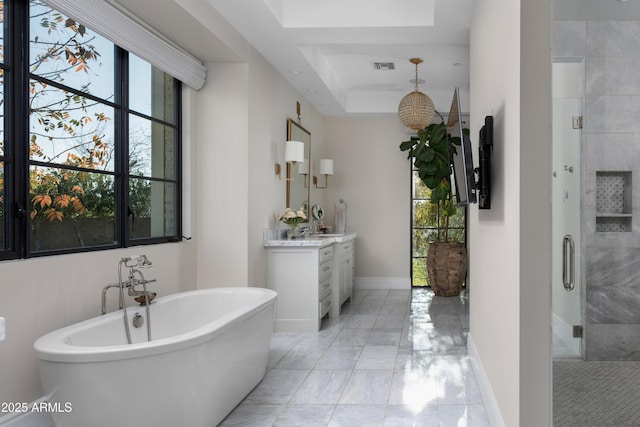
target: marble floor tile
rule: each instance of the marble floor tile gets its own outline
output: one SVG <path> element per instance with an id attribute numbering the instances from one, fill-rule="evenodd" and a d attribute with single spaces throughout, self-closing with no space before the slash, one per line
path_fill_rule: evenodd
<path id="1" fill-rule="evenodd" d="M 338 404 L 346 383 L 351 373 L 351 370 L 314 370 L 308 376 L 289 402 L 291 404 Z"/>
<path id="2" fill-rule="evenodd" d="M 415 319 L 411 324 L 403 333 L 400 345 L 403 347 L 407 347 L 414 350 L 428 350 L 433 351 L 434 347 L 431 340 L 429 332 L 433 329 L 433 324 L 421 319 Z"/>
<path id="3" fill-rule="evenodd" d="M 400 348 L 397 355 L 395 369 L 400 370 L 422 371 L 426 374 L 435 374 L 435 365 L 436 357 L 432 351 L 418 351 L 404 348 Z"/>
<path id="4" fill-rule="evenodd" d="M 320 332 L 314 333 L 277 332 L 273 334 L 267 375 L 261 382 L 223 422 L 220 426 L 266 427 L 271 426 L 374 426 L 485 427 L 489 425 L 478 387 L 468 359 L 466 347 L 469 328 L 469 312 L 468 299 L 464 294 L 458 298 L 435 297 L 429 289 L 406 290 L 355 290 L 352 300 L 343 305 L 340 317 L 323 319 Z"/>
<path id="5" fill-rule="evenodd" d="M 279 415 L 285 411 L 287 405 L 270 405 L 258 404 L 242 403 L 237 407 L 225 418 L 219 426 L 224 427 L 269 427 L 274 425 Z"/>
<path id="6" fill-rule="evenodd" d="M 301 385 L 310 372 L 309 370 L 281 370 L 275 369 L 268 372 L 258 386 L 245 398 L 244 402 L 250 403 L 273 404 L 286 404 Z"/>
<path id="7" fill-rule="evenodd" d="M 332 345 L 355 345 L 364 346 L 371 332 L 371 329 L 363 329 L 347 328 L 345 327 L 338 335 L 334 340 Z"/>
<path id="8" fill-rule="evenodd" d="M 398 349 L 397 346 L 376 346 L 365 345 L 363 349 L 356 365 L 355 369 L 394 369 L 396 361 L 396 357 Z"/>
<path id="9" fill-rule="evenodd" d="M 378 317 L 377 315 L 363 314 L 353 314 L 345 324 L 345 328 L 372 329 Z"/>
<path id="10" fill-rule="evenodd" d="M 370 334 L 367 340 L 366 345 L 385 345 L 398 346 L 400 342 L 401 333 L 401 329 L 373 329 Z"/>
<path id="11" fill-rule="evenodd" d="M 357 288 L 353 290 L 352 300 L 351 303 L 354 304 L 361 304 L 365 298 L 366 298 L 370 291 L 371 290 L 367 290 L 357 289 Z"/>
<path id="12" fill-rule="evenodd" d="M 355 369 L 352 373 L 347 383 L 339 403 L 342 404 L 371 404 L 386 405 L 388 398 L 393 374 L 393 370 L 371 370 Z"/>
<path id="13" fill-rule="evenodd" d="M 384 315 L 380 314 L 382 315 L 378 315 L 373 327 L 379 329 L 391 329 L 402 328 L 405 318 L 404 314 L 388 314 Z"/>
<path id="14" fill-rule="evenodd" d="M 426 303 L 421 303 L 419 304 L 412 304 L 409 310 L 410 315 L 414 319 L 423 319 L 429 322 L 431 317 L 429 310 L 429 305 Z"/>
<path id="15" fill-rule="evenodd" d="M 333 405 L 289 405 L 275 421 L 274 426 L 279 427 L 298 427 L 302 426 L 309 427 L 316 427 L 327 426 L 331 417 L 333 414 L 335 406 Z"/>
<path id="16" fill-rule="evenodd" d="M 378 315 L 382 309 L 383 305 L 352 305 L 349 313 L 353 315 L 357 314 L 374 315 Z"/>
<path id="17" fill-rule="evenodd" d="M 353 345 L 332 345 L 324 354 L 315 367 L 315 369 L 354 369 L 362 351 L 363 346 Z"/>
<path id="18" fill-rule="evenodd" d="M 401 303 L 408 307 L 411 300 L 411 290 L 390 290 L 385 301 L 385 304 L 392 304 Z"/>
<path id="19" fill-rule="evenodd" d="M 467 357 L 458 357 L 446 356 L 438 359 L 436 363 L 436 371 L 438 391 L 438 400 L 439 404 L 481 404 L 482 401 L 475 377 Z"/>
<path id="20" fill-rule="evenodd" d="M 311 369 L 315 366 L 326 350 L 326 347 L 317 345 L 318 344 L 306 346 L 303 344 L 299 344 L 291 350 L 280 361 L 275 367 L 277 369 Z"/>
<path id="21" fill-rule="evenodd" d="M 408 310 L 408 304 L 404 303 L 386 303 L 380 307 L 379 314 L 386 315 L 396 314 L 397 315 L 405 315 Z"/>
<path id="22" fill-rule="evenodd" d="M 484 407 L 481 405 L 441 405 L 438 406 L 439 427 L 463 426 L 468 427 L 490 427 L 490 426 Z"/>
<path id="23" fill-rule="evenodd" d="M 380 305 L 384 304 L 389 294 L 390 290 L 371 290 L 367 295 L 362 302 L 363 305 Z"/>
<path id="24" fill-rule="evenodd" d="M 352 427 L 356 426 L 369 427 L 384 427 L 384 422 L 386 409 L 384 405 L 337 405 L 332 418 L 328 426 L 331 427 Z"/>
<path id="25" fill-rule="evenodd" d="M 437 405 L 428 405 L 424 406 L 420 405 L 397 405 L 389 404 L 387 407 L 384 424 L 384 427 L 405 427 L 409 426 L 414 427 L 433 427 L 438 425 L 438 409 Z M 454 424 L 452 427 L 458 426 Z"/>
<path id="26" fill-rule="evenodd" d="M 388 403 L 391 405 L 407 405 L 413 407 L 424 407 L 428 405 L 436 406 L 438 402 L 438 391 L 435 370 L 425 372 L 420 370 L 395 370 L 393 378 Z"/>

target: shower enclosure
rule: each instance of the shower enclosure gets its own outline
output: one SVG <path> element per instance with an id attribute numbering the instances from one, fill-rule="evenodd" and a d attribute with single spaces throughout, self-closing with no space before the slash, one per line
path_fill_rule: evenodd
<path id="1" fill-rule="evenodd" d="M 602 1 L 554 0 L 554 19 L 552 27 L 553 104 L 552 169 L 552 240 L 553 414 L 555 427 L 597 425 L 640 426 L 640 389 L 637 385 L 640 380 L 640 71 L 640 4 L 618 1 Z"/>
<path id="2" fill-rule="evenodd" d="M 553 292 L 554 331 L 557 335 L 555 350 L 563 344 L 573 351 L 568 354 L 588 360 L 640 360 L 640 174 L 640 72 L 640 21 L 593 20 L 556 20 L 553 25 L 553 74 L 554 78 L 553 115 L 553 254 L 554 263 Z M 571 236 L 574 243 L 575 288 L 565 291 L 563 276 L 570 276 L 571 250 L 564 237 Z M 576 337 L 583 333 L 584 343 L 576 342 Z"/>

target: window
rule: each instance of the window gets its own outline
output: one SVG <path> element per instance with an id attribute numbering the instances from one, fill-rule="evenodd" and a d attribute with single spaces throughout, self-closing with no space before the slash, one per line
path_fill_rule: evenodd
<path id="1" fill-rule="evenodd" d="M 412 170 L 411 179 L 412 196 L 411 201 L 412 228 L 411 233 L 411 286 L 429 286 L 426 263 L 429 243 L 438 240 L 438 232 L 445 233 L 444 229 L 438 226 L 442 219 L 437 207 L 429 201 L 431 192 L 421 180 L 413 166 L 413 162 L 410 162 Z M 455 215 L 449 218 L 449 241 L 465 242 L 466 207 L 458 207 Z"/>
<path id="2" fill-rule="evenodd" d="M 95 250 L 178 240 L 180 235 L 180 82 L 160 70 L 37 0 L 26 2 L 16 0 L 1 2 L 3 40 L 0 84 L 2 88 L 2 145 L 0 149 L 0 217 L 4 221 L 0 238 L 3 259 Z M 29 39 L 26 47 L 18 41 Z"/>

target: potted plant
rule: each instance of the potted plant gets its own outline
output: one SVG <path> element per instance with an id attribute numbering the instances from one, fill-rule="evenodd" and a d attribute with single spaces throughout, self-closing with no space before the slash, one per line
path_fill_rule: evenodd
<path id="1" fill-rule="evenodd" d="M 400 144 L 400 151 L 408 151 L 408 158 L 412 158 L 414 166 L 421 180 L 431 191 L 430 202 L 436 206 L 438 213 L 436 241 L 429 243 L 427 258 L 427 271 L 429 278 L 429 282 L 435 294 L 441 296 L 454 296 L 459 294 L 466 275 L 467 260 L 465 247 L 463 243 L 449 241 L 449 218 L 457 212 L 453 202 L 451 181 L 453 153 L 461 146 L 460 137 L 451 137 L 447 132 L 447 127 L 443 119 L 441 123 L 433 123 L 417 132 L 418 138 L 405 141 Z M 466 134 L 469 129 L 464 129 Z"/>

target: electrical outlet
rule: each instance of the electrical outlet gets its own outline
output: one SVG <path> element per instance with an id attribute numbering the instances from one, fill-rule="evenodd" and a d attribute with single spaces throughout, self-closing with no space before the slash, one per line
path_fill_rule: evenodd
<path id="1" fill-rule="evenodd" d="M 5 338 L 5 319 L 4 317 L 0 317 L 0 341 L 3 341 Z"/>

